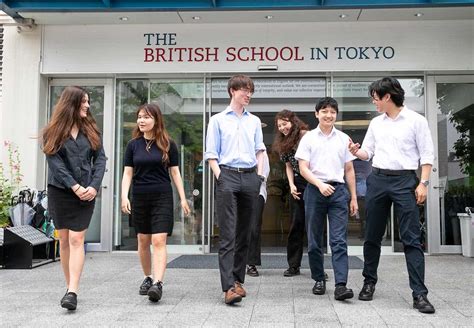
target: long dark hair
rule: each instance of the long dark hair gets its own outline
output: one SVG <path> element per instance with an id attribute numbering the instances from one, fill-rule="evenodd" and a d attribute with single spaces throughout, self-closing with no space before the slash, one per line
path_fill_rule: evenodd
<path id="1" fill-rule="evenodd" d="M 156 141 L 157 148 L 162 152 L 162 158 L 164 163 L 168 163 L 169 161 L 170 138 L 168 133 L 164 126 L 163 117 L 160 109 L 158 105 L 154 103 L 151 103 L 142 105 L 138 108 L 136 113 L 137 117 L 142 110 L 154 118 L 155 122 L 153 129 L 153 137 Z M 144 133 L 140 131 L 137 124 L 132 133 L 132 138 L 136 139 L 144 136 Z"/>
<path id="2" fill-rule="evenodd" d="M 297 147 L 302 136 L 302 131 L 309 131 L 309 126 L 300 119 L 299 119 L 295 113 L 289 110 L 285 109 L 276 114 L 274 121 L 275 123 L 275 136 L 274 141 L 272 147 L 274 151 L 281 155 L 289 152 Z M 278 119 L 290 122 L 292 126 L 287 136 L 286 136 L 278 130 Z"/>
<path id="3" fill-rule="evenodd" d="M 68 86 L 63 91 L 55 107 L 50 121 L 43 130 L 42 134 L 43 152 L 48 155 L 53 155 L 58 151 L 69 137 L 74 124 L 87 138 L 91 145 L 92 149 L 97 150 L 101 147 L 100 133 L 95 120 L 92 115 L 90 110 L 87 111 L 87 115 L 84 119 L 80 115 L 80 110 L 82 102 L 87 93 L 83 88 L 76 86 Z"/>

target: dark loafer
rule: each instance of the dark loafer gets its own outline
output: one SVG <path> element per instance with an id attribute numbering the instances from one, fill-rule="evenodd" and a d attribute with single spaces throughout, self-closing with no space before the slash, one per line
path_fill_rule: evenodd
<path id="1" fill-rule="evenodd" d="M 370 301 L 373 299 L 373 295 L 375 290 L 375 284 L 371 283 L 364 283 L 364 284 L 361 291 L 360 291 L 358 299 L 364 301 Z"/>
<path id="2" fill-rule="evenodd" d="M 326 282 L 324 281 L 316 281 L 315 285 L 314 285 L 312 290 L 313 294 L 318 295 L 324 295 L 326 291 Z"/>
<path id="3" fill-rule="evenodd" d="M 296 276 L 294 275 L 299 275 L 300 273 L 300 269 L 295 267 L 291 267 L 289 268 L 284 272 L 284 276 L 287 277 Z"/>
<path id="4" fill-rule="evenodd" d="M 241 296 L 242 297 L 246 297 L 246 292 L 241 283 L 237 281 L 235 281 L 234 286 L 234 292 Z"/>
<path id="5" fill-rule="evenodd" d="M 76 310 L 77 306 L 77 294 L 73 292 L 68 292 L 63 298 L 61 301 L 61 307 L 65 308 L 72 311 L 72 310 Z"/>
<path id="6" fill-rule="evenodd" d="M 225 303 L 229 305 L 239 302 L 242 300 L 242 297 L 238 294 L 235 292 L 234 288 L 232 288 L 225 292 Z"/>
<path id="7" fill-rule="evenodd" d="M 428 300 L 426 295 L 419 295 L 414 298 L 413 303 L 413 308 L 417 309 L 419 312 L 424 313 L 435 313 L 435 309 L 433 305 Z"/>
<path id="8" fill-rule="evenodd" d="M 350 289 L 345 286 L 339 285 L 341 286 L 336 286 L 334 293 L 335 299 L 341 301 L 347 299 L 353 298 L 354 295 L 352 289 Z"/>

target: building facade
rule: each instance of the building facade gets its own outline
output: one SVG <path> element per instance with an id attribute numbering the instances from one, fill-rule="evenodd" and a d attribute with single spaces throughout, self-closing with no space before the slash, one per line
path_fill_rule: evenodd
<path id="1" fill-rule="evenodd" d="M 214 212 L 214 181 L 208 166 L 202 160 L 207 122 L 212 115 L 224 109 L 229 100 L 226 88 L 227 78 L 239 72 L 254 78 L 256 89 L 249 110 L 262 119 L 265 145 L 270 149 L 273 140 L 275 114 L 285 108 L 293 110 L 314 129 L 317 123 L 314 117 L 314 106 L 318 97 L 333 96 L 340 104 L 340 112 L 336 126 L 361 143 L 370 121 L 377 114 L 366 90 L 371 81 L 387 75 L 396 76 L 406 91 L 405 105 L 427 117 L 435 145 L 436 160 L 433 168 L 427 203 L 420 210 L 426 253 L 461 253 L 459 224 L 456 214 L 473 201 L 472 127 L 474 112 L 474 9 L 471 2 L 457 2 L 450 6 L 423 6 L 416 1 L 405 7 L 372 6 L 350 7 L 342 5 L 325 8 L 246 8 L 211 10 L 133 8 L 108 10 L 48 7 L 43 0 L 43 7 L 15 8 L 17 1 L 3 1 L 5 10 L 13 19 L 4 22 L 3 81 L 1 139 L 14 141 L 20 148 L 25 185 L 39 189 L 46 188 L 46 162 L 39 146 L 38 135 L 45 124 L 63 88 L 68 85 L 84 86 L 90 93 L 91 109 L 101 128 L 108 161 L 107 170 L 87 239 L 89 250 L 136 250 L 136 237 L 128 217 L 120 213 L 119 199 L 124 149 L 136 122 L 136 107 L 147 102 L 158 102 L 165 116 L 167 126 L 180 151 L 180 166 L 193 215 L 185 218 L 176 205 L 173 235 L 169 237 L 170 251 L 185 253 L 212 253 L 219 231 Z M 263 247 L 284 247 L 289 224 L 290 202 L 284 168 L 277 155 L 270 151 L 271 169 L 263 226 Z M 365 213 L 362 209 L 360 217 L 349 219 L 349 253 L 361 255 Z M 383 251 L 387 253 L 403 252 L 399 239 L 396 212 L 388 219 Z M 359 205 L 364 208 L 364 186 L 370 163 L 358 161 L 355 165 L 357 174 Z"/>

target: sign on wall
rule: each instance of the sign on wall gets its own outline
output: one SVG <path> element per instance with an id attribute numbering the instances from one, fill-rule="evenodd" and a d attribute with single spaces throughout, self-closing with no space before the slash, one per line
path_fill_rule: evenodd
<path id="1" fill-rule="evenodd" d="M 222 24 L 181 25 L 118 25 L 44 26 L 42 73 L 141 73 L 222 72 L 253 72 L 270 65 L 280 72 L 371 71 L 468 70 L 474 69 L 472 29 L 472 21 L 446 21 L 442 22 L 425 21 L 421 22 L 378 22 L 255 24 L 228 25 Z"/>

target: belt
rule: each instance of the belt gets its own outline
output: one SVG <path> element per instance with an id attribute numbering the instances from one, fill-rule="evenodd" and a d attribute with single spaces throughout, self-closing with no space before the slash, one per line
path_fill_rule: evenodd
<path id="1" fill-rule="evenodd" d="M 390 176 L 401 176 L 415 174 L 415 171 L 413 170 L 393 170 L 383 169 L 372 167 L 374 173 L 379 174 Z"/>
<path id="2" fill-rule="evenodd" d="M 220 168 L 241 173 L 252 173 L 256 172 L 256 166 L 249 168 L 241 168 L 233 167 L 225 165 L 220 165 Z"/>
<path id="3" fill-rule="evenodd" d="M 335 186 L 339 185 L 343 185 L 346 183 L 342 183 L 334 181 L 325 181 L 327 182 L 323 182 L 325 183 L 335 187 Z"/>

